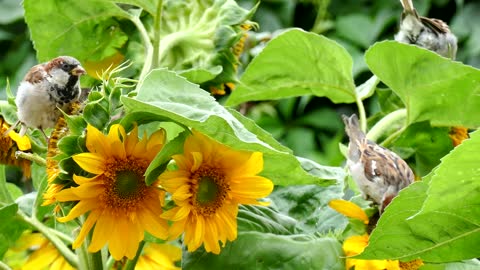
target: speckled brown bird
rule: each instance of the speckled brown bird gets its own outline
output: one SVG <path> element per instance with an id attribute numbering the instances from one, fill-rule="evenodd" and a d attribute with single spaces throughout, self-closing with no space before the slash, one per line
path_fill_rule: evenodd
<path id="1" fill-rule="evenodd" d="M 354 114 L 349 117 L 342 115 L 345 126 L 346 132 L 350 140 L 347 164 L 351 175 L 366 199 L 370 199 L 379 205 L 379 209 L 381 213 L 397 194 L 402 189 L 411 184 L 414 180 L 414 174 L 406 162 L 393 152 L 367 139 L 364 133 L 360 130 L 358 117 Z"/>
<path id="2" fill-rule="evenodd" d="M 71 103 L 77 101 L 81 93 L 79 81 L 79 77 L 86 73 L 78 60 L 69 56 L 60 56 L 48 62 L 37 65 L 31 68 L 19 86 L 17 92 L 16 97 L 17 113 L 19 122 L 22 126 L 20 135 L 24 135 L 28 127 L 40 129 L 44 134 L 44 129 L 53 127 L 61 114 L 61 110 L 67 109 Z"/>
<path id="3" fill-rule="evenodd" d="M 414 44 L 437 53 L 445 57 L 455 59 L 457 50 L 457 38 L 450 30 L 448 25 L 444 22 L 442 20 L 424 17 L 419 15 L 413 5 L 412 0 L 400 0 L 401 3 L 404 9 L 401 16 L 400 28 L 399 32 L 395 35 L 395 40 L 403 43 Z"/>

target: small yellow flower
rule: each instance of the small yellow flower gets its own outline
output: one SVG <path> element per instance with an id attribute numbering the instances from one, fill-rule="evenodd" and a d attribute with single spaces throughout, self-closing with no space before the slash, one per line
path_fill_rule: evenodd
<path id="1" fill-rule="evenodd" d="M 239 204 L 249 204 L 266 205 L 258 200 L 269 195 L 273 188 L 273 184 L 269 179 L 256 175 L 263 170 L 263 157 L 261 152 L 236 151 L 209 138 L 193 130 L 193 135 L 186 139 L 183 154 L 173 156 L 177 166 L 178 170 L 164 172 L 160 177 L 161 185 L 172 194 L 172 198 L 177 206 L 161 215 L 173 222 L 170 232 L 171 238 L 176 238 L 184 232 L 184 240 L 190 252 L 195 250 L 203 244 L 207 252 L 220 253 L 219 241 L 225 244 L 227 240 L 232 241 L 237 238 L 237 216 Z"/>
<path id="2" fill-rule="evenodd" d="M 144 248 L 143 253 L 139 258 L 135 268 L 137 270 L 148 270 L 152 269 L 173 270 L 181 270 L 180 267 L 175 266 L 175 262 L 180 261 L 182 254 L 181 248 L 170 244 L 159 244 L 149 243 L 147 247 Z"/>
<path id="3" fill-rule="evenodd" d="M 143 240 L 145 231 L 161 239 L 167 238 L 167 222 L 160 217 L 162 213 L 161 203 L 165 194 L 158 187 L 157 182 L 148 187 L 145 183 L 144 174 L 150 163 L 163 146 L 165 139 L 165 133 L 163 129 L 157 131 L 147 139 L 146 133 L 141 141 L 138 140 L 138 130 L 136 126 L 128 136 L 121 125 L 113 125 L 107 136 L 95 128 L 89 125 L 87 131 L 86 146 L 89 152 L 74 155 L 73 160 L 85 171 L 95 175 L 90 178 L 74 175 L 73 179 L 78 186 L 62 190 L 55 195 L 56 199 L 61 202 L 72 201 L 79 201 L 66 217 L 57 219 L 62 222 L 73 220 L 83 214 L 88 213 L 88 217 L 84 223 L 78 236 L 73 244 L 73 248 L 78 248 L 94 225 L 92 240 L 88 248 L 88 252 L 97 252 L 107 243 L 111 254 L 117 261 L 125 256 L 132 260 L 135 256 L 139 242 Z"/>
<path id="4" fill-rule="evenodd" d="M 469 138 L 468 129 L 464 127 L 452 127 L 450 130 L 449 135 L 450 139 L 451 139 L 454 146 L 455 147 L 461 144 L 463 140 L 467 139 Z"/>
<path id="5" fill-rule="evenodd" d="M 369 234 L 364 234 L 362 235 L 355 235 L 350 237 L 345 240 L 342 247 L 346 256 L 346 269 L 365 270 L 416 270 L 424 263 L 420 260 L 415 260 L 408 262 L 400 262 L 397 260 L 366 260 L 350 258 L 363 252 L 368 243 L 369 239 Z M 358 219 L 363 221 L 366 226 L 369 222 L 367 214 L 357 205 L 349 201 L 348 201 L 338 199 L 329 201 L 329 206 L 338 212 L 350 218 Z"/>
<path id="6" fill-rule="evenodd" d="M 16 253 L 21 255 L 31 250 L 34 250 L 25 260 L 20 262 L 23 265 L 9 265 L 15 268 L 13 269 L 30 270 L 50 269 L 57 270 L 72 270 L 76 269 L 71 266 L 51 243 L 40 233 L 32 233 L 28 232 L 23 234 L 13 247 L 12 246 L 5 256 L 9 264 L 9 259 L 17 256 Z"/>

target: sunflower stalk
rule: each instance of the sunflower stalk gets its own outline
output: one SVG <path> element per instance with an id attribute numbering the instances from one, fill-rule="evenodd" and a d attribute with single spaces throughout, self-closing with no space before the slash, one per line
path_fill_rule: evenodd
<path id="1" fill-rule="evenodd" d="M 78 268 L 79 264 L 78 258 L 53 231 L 55 231 L 48 227 L 39 221 L 34 217 L 29 217 L 23 212 L 20 209 L 17 213 L 20 218 L 24 221 L 32 226 L 42 233 L 56 248 L 69 264 L 75 268 Z"/>
<path id="2" fill-rule="evenodd" d="M 145 241 L 141 241 L 137 250 L 137 252 L 134 258 L 134 259 L 128 261 L 124 269 L 127 270 L 134 270 L 138 260 L 142 253 L 143 249 L 145 245 Z"/>
<path id="3" fill-rule="evenodd" d="M 360 96 L 359 95 L 355 95 L 356 103 L 358 108 L 360 121 L 360 127 L 363 132 L 366 132 L 367 126 L 367 122 L 365 108 Z"/>
<path id="4" fill-rule="evenodd" d="M 398 130 L 388 137 L 382 144 L 389 144 L 402 133 L 406 125 L 403 123 L 406 121 L 407 113 L 406 109 L 399 109 L 389 114 L 384 117 L 378 122 L 372 128 L 367 134 L 367 138 L 373 141 L 377 141 L 389 129 L 393 126 L 399 124 L 397 123 L 402 123 L 402 129 Z"/>
<path id="5" fill-rule="evenodd" d="M 139 15 L 130 14 L 129 18 L 139 31 L 141 37 L 143 41 L 145 49 L 145 62 L 142 69 L 141 73 L 139 77 L 139 81 L 142 81 L 151 69 L 152 65 L 153 53 L 154 49 L 152 45 L 151 40 L 147 31 L 145 27 L 140 19 Z"/>
<path id="6" fill-rule="evenodd" d="M 154 22 L 154 29 L 153 50 L 153 57 L 151 69 L 154 69 L 160 67 L 161 58 L 160 57 L 161 43 L 160 45 L 161 35 L 162 18 L 163 6 L 163 0 L 159 0 L 157 6 L 157 11 L 155 15 Z"/>

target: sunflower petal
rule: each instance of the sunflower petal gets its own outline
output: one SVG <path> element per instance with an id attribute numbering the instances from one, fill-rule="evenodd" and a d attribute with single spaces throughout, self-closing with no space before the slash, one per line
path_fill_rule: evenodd
<path id="1" fill-rule="evenodd" d="M 352 202 L 344 200 L 338 199 L 334 200 L 331 200 L 328 204 L 331 208 L 344 215 L 344 216 L 360 220 L 367 224 L 369 223 L 369 219 L 367 215 L 364 210 L 357 205 Z"/>
<path id="2" fill-rule="evenodd" d="M 95 174 L 102 174 L 105 170 L 105 165 L 106 161 L 104 157 L 104 156 L 98 154 L 90 153 L 82 153 L 72 156 L 72 157 L 75 162 L 83 169 L 88 172 Z"/>

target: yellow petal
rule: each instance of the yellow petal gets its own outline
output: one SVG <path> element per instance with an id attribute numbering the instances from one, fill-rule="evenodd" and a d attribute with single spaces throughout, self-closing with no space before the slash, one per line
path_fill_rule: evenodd
<path id="1" fill-rule="evenodd" d="M 108 240 L 111 233 L 114 229 L 115 223 L 115 218 L 108 213 L 103 211 L 103 214 L 99 216 L 95 226 L 92 238 L 92 241 L 88 248 L 88 252 L 96 252 L 106 245 Z"/>
<path id="2" fill-rule="evenodd" d="M 352 202 L 344 200 L 338 199 L 334 199 L 336 200 L 331 200 L 328 204 L 331 208 L 344 215 L 347 217 L 352 218 L 358 219 L 362 221 L 366 224 L 370 223 L 368 217 L 362 208 Z"/>
<path id="3" fill-rule="evenodd" d="M 100 131 L 94 127 L 88 124 L 87 128 L 87 132 L 86 145 L 89 152 L 93 153 L 97 153 L 101 156 L 110 156 L 110 150 L 111 148 L 109 142 L 104 134 Z"/>
<path id="4" fill-rule="evenodd" d="M 344 242 L 342 247 L 344 251 L 347 256 L 353 256 L 362 253 L 365 248 L 368 244 L 368 240 L 369 238 L 368 234 L 363 234 L 365 235 L 357 236 L 352 236 L 346 239 Z"/>
<path id="5" fill-rule="evenodd" d="M 88 172 L 95 174 L 102 174 L 105 170 L 105 162 L 106 164 L 104 157 L 100 155 L 92 153 L 81 153 L 73 156 L 72 157 L 75 162 L 83 169 Z"/>
<path id="6" fill-rule="evenodd" d="M 248 177 L 240 177 L 232 179 L 231 184 L 231 195 L 246 198 L 262 198 L 268 196 L 272 191 L 274 186 L 272 181 L 266 178 L 258 176 L 252 176 Z"/>
<path id="7" fill-rule="evenodd" d="M 76 205 L 72 208 L 67 216 L 57 218 L 58 221 L 62 222 L 66 222 L 72 220 L 77 217 L 93 209 L 97 206 L 95 202 L 82 200 Z"/>
<path id="8" fill-rule="evenodd" d="M 120 218 L 116 220 L 116 226 L 114 226 L 114 230 L 111 233 L 109 245 L 109 250 L 112 256 L 115 260 L 119 260 L 121 259 L 126 255 L 127 247 L 126 247 L 128 240 L 126 241 L 125 237 L 128 237 L 129 233 L 128 231 L 128 227 L 125 220 L 122 218 Z"/>
<path id="9" fill-rule="evenodd" d="M 175 222 L 170 226 L 169 231 L 169 236 L 168 240 L 173 240 L 179 237 L 185 230 L 185 226 L 187 219 L 185 219 Z"/>
<path id="10" fill-rule="evenodd" d="M 31 149 L 31 144 L 29 138 L 25 135 L 21 137 L 20 136 L 19 134 L 12 130 L 12 131 L 9 132 L 9 136 L 12 140 L 16 142 L 17 145 L 19 150 L 24 151 Z"/>
<path id="11" fill-rule="evenodd" d="M 125 151 L 130 154 L 134 152 L 135 147 L 138 142 L 138 128 L 135 124 L 133 129 L 124 141 L 125 147 Z"/>
<path id="12" fill-rule="evenodd" d="M 82 226 L 79 234 L 75 240 L 72 245 L 73 248 L 76 249 L 81 246 L 85 238 L 90 231 L 97 220 L 101 213 L 100 211 L 91 211 L 86 220 Z"/>
<path id="13" fill-rule="evenodd" d="M 94 181 L 99 178 L 97 177 L 99 176 L 97 176 L 90 178 L 85 177 L 76 175 L 74 173 L 73 177 L 73 180 L 79 185 L 80 185 Z"/>
<path id="14" fill-rule="evenodd" d="M 168 236 L 168 225 L 165 220 L 164 220 L 147 209 L 140 212 L 139 215 L 140 223 L 142 224 L 146 231 L 158 238 L 162 239 L 166 239 Z"/>

